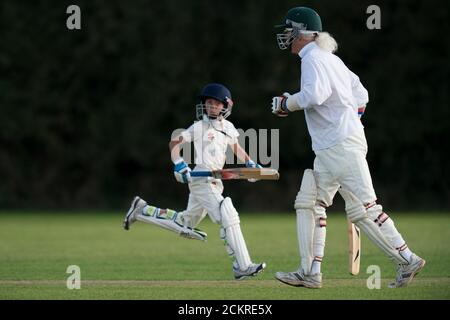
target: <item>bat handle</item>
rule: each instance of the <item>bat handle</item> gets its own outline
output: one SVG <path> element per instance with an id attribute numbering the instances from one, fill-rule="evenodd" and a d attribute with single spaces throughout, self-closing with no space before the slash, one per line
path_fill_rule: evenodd
<path id="1" fill-rule="evenodd" d="M 192 177 L 210 177 L 212 176 L 212 172 L 210 171 L 191 171 L 190 174 Z"/>

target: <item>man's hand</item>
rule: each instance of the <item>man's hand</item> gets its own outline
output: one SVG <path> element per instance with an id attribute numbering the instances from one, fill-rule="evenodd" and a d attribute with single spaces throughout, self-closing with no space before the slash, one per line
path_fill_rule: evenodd
<path id="1" fill-rule="evenodd" d="M 192 182 L 192 178 L 190 174 L 191 170 L 189 166 L 186 164 L 184 160 L 180 159 L 174 163 L 174 175 L 177 181 L 181 183 L 188 183 Z"/>
<path id="2" fill-rule="evenodd" d="M 248 160 L 247 160 L 245 164 L 247 168 L 262 168 L 262 166 L 256 163 L 250 159 Z M 248 181 L 253 183 L 254 182 L 259 181 L 259 179 L 248 179 Z"/>
<path id="3" fill-rule="evenodd" d="M 285 93 L 281 96 L 277 96 L 272 98 L 272 113 L 280 117 L 287 117 L 289 113 L 289 111 L 287 108 L 286 104 L 287 100 L 290 95 L 289 93 Z"/>

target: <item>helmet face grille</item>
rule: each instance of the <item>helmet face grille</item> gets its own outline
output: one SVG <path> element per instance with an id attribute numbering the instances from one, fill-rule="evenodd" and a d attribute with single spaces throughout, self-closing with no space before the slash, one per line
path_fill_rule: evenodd
<path id="1" fill-rule="evenodd" d="M 305 26 L 303 24 L 299 24 L 293 23 L 293 27 L 291 28 L 286 28 L 284 32 L 282 33 L 276 34 L 278 46 L 282 50 L 288 49 L 294 40 L 295 39 L 303 35 L 310 35 L 318 33 L 314 31 L 304 30 Z M 301 25 L 302 29 L 298 28 L 297 25 Z"/>
<path id="2" fill-rule="evenodd" d="M 293 41 L 296 37 L 297 36 L 297 32 L 294 29 L 290 28 L 288 29 L 287 29 L 282 33 L 277 34 L 276 36 L 278 45 L 281 50 L 285 50 L 289 48 Z"/>
<path id="3" fill-rule="evenodd" d="M 197 120 L 213 119 L 222 120 L 220 119 L 225 119 L 230 115 L 232 110 L 232 106 L 228 106 L 228 107 L 224 105 L 224 108 L 220 111 L 219 115 L 215 117 L 213 116 L 209 116 L 208 114 L 208 110 L 209 106 L 204 103 L 200 103 L 196 105 L 196 116 Z"/>
<path id="4" fill-rule="evenodd" d="M 209 119 L 207 112 L 207 107 L 205 103 L 206 99 L 210 98 L 214 99 L 223 103 L 224 107 L 219 116 L 212 118 L 219 119 L 224 119 L 230 115 L 233 104 L 230 91 L 224 85 L 217 83 L 210 83 L 203 88 L 199 97 L 200 99 L 200 103 L 196 105 L 196 112 L 198 120 L 202 120 L 206 114 Z"/>

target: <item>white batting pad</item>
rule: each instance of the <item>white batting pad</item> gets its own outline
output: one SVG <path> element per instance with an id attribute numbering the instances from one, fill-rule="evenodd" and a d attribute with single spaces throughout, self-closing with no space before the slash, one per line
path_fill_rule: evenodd
<path id="1" fill-rule="evenodd" d="M 316 203 L 317 195 L 317 188 L 313 170 L 307 168 L 304 172 L 301 184 L 300 190 L 297 195 L 294 206 L 297 214 L 297 234 L 301 259 L 301 265 L 304 273 L 309 275 L 313 259 L 313 245 L 315 224 L 314 213 L 314 207 Z M 317 238 L 319 247 L 321 239 Z"/>
<path id="2" fill-rule="evenodd" d="M 313 247 L 314 223 L 314 216 L 312 210 L 301 209 L 297 209 L 297 233 L 300 252 L 301 260 L 301 265 L 303 270 L 305 274 L 309 274 L 311 267 L 313 259 Z"/>
<path id="3" fill-rule="evenodd" d="M 370 219 L 376 223 L 379 227 L 382 233 L 394 248 L 400 248 L 406 243 L 396 228 L 393 221 L 387 214 L 383 212 L 381 205 L 377 204 L 367 209 L 367 213 Z"/>
<path id="4" fill-rule="evenodd" d="M 318 219 L 316 218 L 314 231 L 313 242 L 313 256 L 316 257 L 322 257 L 324 256 L 324 252 L 326 236 L 326 227 L 324 226 L 320 226 L 320 221 L 318 225 L 317 221 Z"/>
<path id="5" fill-rule="evenodd" d="M 308 209 L 312 209 L 316 203 L 317 195 L 317 188 L 315 180 L 314 173 L 312 169 L 306 169 L 304 172 L 301 184 L 300 190 L 297 195 L 294 206 L 295 209 L 302 209 L 304 208 Z"/>
<path id="6" fill-rule="evenodd" d="M 188 238 L 205 241 L 205 237 L 191 229 L 183 226 L 170 219 L 158 218 L 159 217 L 149 216 L 139 214 L 136 219 L 145 223 L 152 224 L 156 225 L 176 233 L 184 236 Z"/>
<path id="7" fill-rule="evenodd" d="M 230 198 L 226 197 L 223 201 L 220 208 L 221 212 L 221 223 L 224 231 L 221 231 L 221 235 L 223 238 L 229 254 L 230 255 L 234 254 L 235 257 L 239 266 L 240 270 L 245 270 L 251 265 L 251 261 L 247 247 L 240 227 L 240 222 L 239 218 L 238 213 L 234 207 Z"/>
<path id="8" fill-rule="evenodd" d="M 362 230 L 374 244 L 378 246 L 391 260 L 399 264 L 410 263 L 399 254 L 397 250 L 392 246 L 381 232 L 380 229 L 376 223 L 370 219 L 363 204 L 354 194 L 347 190 L 341 189 L 340 192 L 346 203 L 345 207 L 348 218 Z"/>
<path id="9" fill-rule="evenodd" d="M 375 223 L 368 218 L 364 218 L 354 223 L 365 233 L 372 242 L 376 245 L 393 261 L 399 264 L 409 263 L 409 261 L 402 257 L 390 244 L 383 235 L 380 230 Z"/>

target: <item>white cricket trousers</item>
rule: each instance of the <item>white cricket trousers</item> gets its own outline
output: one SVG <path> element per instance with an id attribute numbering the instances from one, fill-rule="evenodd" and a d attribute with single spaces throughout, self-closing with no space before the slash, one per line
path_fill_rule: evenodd
<path id="1" fill-rule="evenodd" d="M 314 170 L 317 174 L 318 198 L 324 201 L 327 205 L 331 205 L 334 196 L 340 186 L 351 192 L 365 205 L 376 201 L 376 195 L 373 186 L 369 168 L 366 158 L 367 150 L 367 143 L 364 135 L 355 135 L 349 137 L 339 144 L 330 148 L 316 151 L 316 158 L 314 162 Z"/>
<path id="2" fill-rule="evenodd" d="M 186 210 L 182 212 L 183 219 L 187 226 L 193 228 L 197 226 L 208 213 L 213 223 L 220 224 L 221 220 L 220 205 L 224 198 L 222 195 L 223 191 L 223 184 L 221 180 L 214 179 L 214 180 L 205 178 L 205 179 L 196 178 L 193 182 L 189 184 L 190 193 Z"/>

